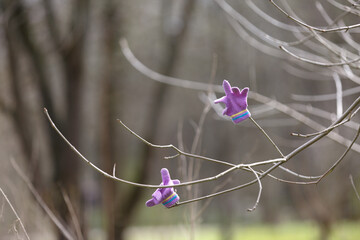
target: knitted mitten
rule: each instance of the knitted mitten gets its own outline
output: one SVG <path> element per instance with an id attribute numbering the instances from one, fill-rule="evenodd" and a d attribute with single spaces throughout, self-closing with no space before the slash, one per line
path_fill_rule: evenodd
<path id="1" fill-rule="evenodd" d="M 237 87 L 231 87 L 230 83 L 226 80 L 224 80 L 223 83 L 223 87 L 226 95 L 214 101 L 216 103 L 224 103 L 226 106 L 225 111 L 224 109 L 223 115 L 226 115 L 231 117 L 232 121 L 236 124 L 250 117 L 251 115 L 247 108 L 248 104 L 247 103 L 247 99 L 249 88 L 245 87 L 242 91 Z"/>
<path id="2" fill-rule="evenodd" d="M 169 208 L 176 204 L 180 199 L 180 198 L 176 192 L 175 192 L 173 187 L 168 187 L 170 188 L 158 188 L 152 195 L 152 199 L 151 199 L 146 202 L 146 206 L 151 207 L 158 204 L 162 203 L 165 207 Z M 161 169 L 162 182 L 160 185 L 164 186 L 165 185 L 174 186 L 172 185 L 180 184 L 180 181 L 176 179 L 174 180 L 171 179 L 170 176 L 168 169 L 164 168 Z"/>

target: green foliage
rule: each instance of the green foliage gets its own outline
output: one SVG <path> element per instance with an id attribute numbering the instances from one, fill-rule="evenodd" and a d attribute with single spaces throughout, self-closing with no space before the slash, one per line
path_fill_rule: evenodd
<path id="1" fill-rule="evenodd" d="M 233 234 L 232 240 L 240 239 L 247 240 L 260 240 L 264 239 L 269 240 L 316 240 L 320 239 L 320 232 L 318 227 L 315 223 L 305 222 L 295 222 L 291 223 L 285 223 L 274 225 L 264 225 L 260 224 L 244 226 L 245 225 L 238 225 L 232 230 Z M 166 240 L 178 240 L 189 239 L 187 228 L 186 226 L 178 227 L 170 227 L 163 226 L 159 227 L 133 227 L 126 234 L 127 240 L 143 240 L 145 235 L 147 240 Z M 360 239 L 360 233 L 359 222 L 343 222 L 334 224 L 329 240 L 335 240 L 339 239 L 346 240 L 356 240 Z M 207 225 L 197 227 L 196 232 L 195 240 L 221 240 L 220 228 L 215 225 L 211 226 Z"/>

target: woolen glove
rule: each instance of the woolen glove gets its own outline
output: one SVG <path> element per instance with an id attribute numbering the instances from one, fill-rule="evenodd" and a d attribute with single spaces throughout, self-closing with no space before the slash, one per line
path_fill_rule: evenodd
<path id="1" fill-rule="evenodd" d="M 236 124 L 250 117 L 251 115 L 247 108 L 248 104 L 247 103 L 247 98 L 249 90 L 247 87 L 241 90 L 237 87 L 231 87 L 230 83 L 226 80 L 224 80 L 223 83 L 223 87 L 226 95 L 214 101 L 214 103 L 224 103 L 226 106 L 225 110 L 223 111 L 223 115 L 227 115 L 227 116 L 231 117 L 232 121 Z"/>
<path id="2" fill-rule="evenodd" d="M 169 208 L 176 204 L 180 199 L 180 198 L 176 192 L 175 192 L 173 187 L 168 187 L 170 188 L 158 188 L 152 195 L 152 199 L 151 199 L 146 202 L 146 206 L 151 207 L 158 204 L 162 203 L 165 207 Z M 162 167 L 161 171 L 162 181 L 161 186 L 165 186 L 167 185 L 172 186 L 178 184 L 180 184 L 180 181 L 176 179 L 174 180 L 171 179 L 168 169 Z"/>

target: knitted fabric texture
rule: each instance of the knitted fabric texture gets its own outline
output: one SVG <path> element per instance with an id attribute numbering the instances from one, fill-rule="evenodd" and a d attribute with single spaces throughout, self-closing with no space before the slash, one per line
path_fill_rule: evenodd
<path id="1" fill-rule="evenodd" d="M 175 192 L 173 187 L 168 187 L 170 188 L 158 188 L 152 195 L 152 199 L 151 199 L 146 202 L 146 206 L 149 207 L 162 203 L 165 207 L 169 208 L 175 205 L 180 199 L 180 198 L 176 192 Z M 165 186 L 167 185 L 172 186 L 178 184 L 180 184 L 180 181 L 176 179 L 172 180 L 169 173 L 168 169 L 162 167 L 161 171 L 162 181 L 161 186 Z"/>
<path id="2" fill-rule="evenodd" d="M 237 87 L 231 87 L 230 83 L 226 80 L 224 80 L 223 83 L 223 87 L 226 95 L 220 98 L 215 100 L 214 103 L 224 103 L 226 106 L 225 110 L 223 111 L 223 115 L 227 115 L 227 116 L 231 117 L 232 121 L 236 124 L 250 117 L 251 115 L 247 108 L 248 104 L 247 103 L 247 98 L 249 90 L 247 87 L 240 91 L 241 90 Z"/>

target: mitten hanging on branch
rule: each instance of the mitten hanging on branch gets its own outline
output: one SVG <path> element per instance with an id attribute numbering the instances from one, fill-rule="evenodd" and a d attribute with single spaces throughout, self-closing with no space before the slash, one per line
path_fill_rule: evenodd
<path id="1" fill-rule="evenodd" d="M 152 195 L 152 199 L 151 199 L 146 202 L 146 206 L 149 207 L 162 203 L 165 207 L 169 208 L 175 205 L 180 199 L 180 198 L 176 192 L 175 192 L 173 187 L 168 187 L 170 188 L 158 188 Z M 161 186 L 165 186 L 167 185 L 172 186 L 178 184 L 180 184 L 180 181 L 176 179 L 174 180 L 171 179 L 168 169 L 162 167 L 161 171 L 162 181 Z"/>
<path id="2" fill-rule="evenodd" d="M 248 104 L 247 103 L 247 99 L 249 88 L 245 87 L 242 91 L 237 87 L 231 87 L 230 83 L 226 80 L 224 80 L 223 83 L 223 87 L 226 95 L 214 101 L 216 103 L 224 103 L 226 106 L 225 110 L 223 111 L 223 115 L 227 115 L 227 116 L 231 117 L 232 121 L 236 124 L 250 117 L 251 115 L 247 108 Z"/>

